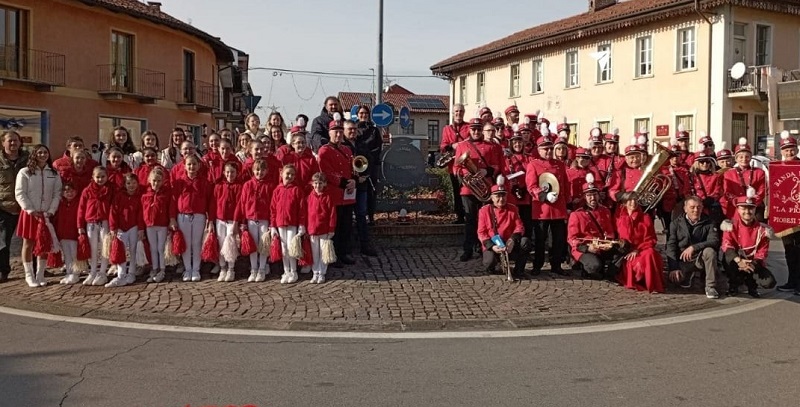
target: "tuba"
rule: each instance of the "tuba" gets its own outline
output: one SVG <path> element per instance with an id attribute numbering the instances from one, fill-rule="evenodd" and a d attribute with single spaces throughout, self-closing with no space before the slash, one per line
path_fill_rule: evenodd
<path id="1" fill-rule="evenodd" d="M 640 206 L 644 207 L 645 212 L 649 211 L 656 207 L 663 197 L 666 192 L 672 187 L 672 180 L 667 176 L 660 173 L 661 168 L 669 160 L 671 153 L 668 149 L 654 141 L 655 150 L 642 173 L 642 176 L 632 191 L 637 194 L 637 201 Z"/>
<path id="2" fill-rule="evenodd" d="M 458 178 L 462 185 L 466 186 L 477 199 L 482 202 L 488 202 L 491 197 L 491 187 L 475 164 L 471 159 L 467 151 L 456 159 L 456 164 L 462 166 L 468 170 L 469 174 L 465 176 L 458 175 Z"/>

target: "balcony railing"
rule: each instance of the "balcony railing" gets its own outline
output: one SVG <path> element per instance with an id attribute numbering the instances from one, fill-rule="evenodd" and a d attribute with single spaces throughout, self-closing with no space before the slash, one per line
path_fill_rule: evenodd
<path id="1" fill-rule="evenodd" d="M 192 107 L 198 110 L 213 110 L 219 108 L 219 101 L 217 87 L 213 84 L 197 80 L 192 81 L 178 80 L 176 88 L 176 100 L 179 105 Z"/>
<path id="2" fill-rule="evenodd" d="M 730 69 L 728 72 L 728 94 L 737 93 L 748 93 L 756 95 L 761 92 L 765 92 L 766 90 L 762 90 L 762 66 L 749 66 L 745 73 L 741 78 L 737 79 L 732 78 Z"/>
<path id="3" fill-rule="evenodd" d="M 130 96 L 146 100 L 165 99 L 165 74 L 161 72 L 129 66 L 116 64 L 109 65 L 100 65 L 97 67 L 98 77 L 98 93 L 118 98 L 122 96 Z"/>
<path id="4" fill-rule="evenodd" d="M 30 82 L 36 84 L 55 86 L 65 86 L 65 55 L 46 51 L 22 48 L 12 45 L 4 45 L 0 47 L 0 79 L 15 80 Z"/>

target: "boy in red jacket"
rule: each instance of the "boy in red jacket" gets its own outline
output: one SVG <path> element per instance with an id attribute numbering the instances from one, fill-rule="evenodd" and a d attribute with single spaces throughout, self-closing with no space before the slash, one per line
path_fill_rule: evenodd
<path id="1" fill-rule="evenodd" d="M 145 225 L 142 211 L 141 196 L 139 192 L 139 184 L 136 175 L 132 173 L 124 174 L 124 183 L 125 189 L 115 194 L 112 204 L 109 220 L 109 227 L 112 235 L 122 241 L 129 256 L 127 271 L 125 264 L 117 265 L 117 276 L 105 287 L 121 287 L 135 282 L 137 262 L 137 248 L 138 242 L 144 239 Z"/>
<path id="2" fill-rule="evenodd" d="M 302 188 L 294 183 L 296 168 L 291 164 L 284 167 L 281 172 L 282 183 L 277 187 L 273 193 L 270 206 L 271 224 L 270 230 L 273 237 L 280 236 L 284 272 L 280 284 L 294 283 L 298 280 L 297 267 L 297 259 L 289 255 L 289 245 L 296 236 L 302 236 L 306 232 L 305 227 L 307 214 L 305 195 Z"/>
<path id="3" fill-rule="evenodd" d="M 332 201 L 331 197 L 326 190 L 327 182 L 324 173 L 318 172 L 312 176 L 312 184 L 313 190 L 309 195 L 307 199 L 308 214 L 307 219 L 308 224 L 307 231 L 310 235 L 311 247 L 313 258 L 312 272 L 313 272 L 311 283 L 319 284 L 324 282 L 328 266 L 322 260 L 321 243 L 323 239 L 331 239 L 334 235 L 336 224 L 336 208 Z"/>
<path id="4" fill-rule="evenodd" d="M 108 222 L 114 189 L 108 181 L 107 170 L 103 167 L 95 167 L 92 176 L 92 183 L 82 192 L 79 204 L 77 217 L 79 234 L 87 234 L 90 244 L 91 251 L 90 264 L 90 271 L 88 277 L 84 280 L 83 285 L 105 285 L 107 280 L 108 259 L 101 256 L 101 246 L 103 242 L 103 237 L 109 233 L 109 227 Z"/>
<path id="5" fill-rule="evenodd" d="M 60 282 L 60 284 L 74 284 L 79 282 L 80 270 L 75 270 L 75 266 L 77 251 L 78 229 L 78 204 L 77 193 L 72 184 L 64 184 L 62 188 L 62 196 L 63 198 L 60 202 L 59 207 L 54 217 L 54 225 L 57 237 L 61 246 L 63 258 L 66 270 L 66 276 Z"/>
<path id="6" fill-rule="evenodd" d="M 236 210 L 238 201 L 241 197 L 242 190 L 242 186 L 238 181 L 238 163 L 228 162 L 224 164 L 222 174 L 223 178 L 214 186 L 214 203 L 217 215 L 216 226 L 217 238 L 221 249 L 227 237 L 234 234 L 236 230 Z M 219 265 L 220 273 L 217 281 L 233 282 L 235 278 L 234 262 L 228 262 L 220 252 L 219 261 Z M 220 145 L 221 150 L 226 139 Z"/>
<path id="7" fill-rule="evenodd" d="M 150 275 L 146 282 L 162 282 L 165 276 L 165 247 L 168 227 L 170 219 L 169 215 L 172 198 L 171 192 L 166 185 L 169 178 L 167 170 L 162 167 L 156 167 L 149 173 L 148 182 L 149 186 L 141 198 L 143 216 L 152 262 Z"/>

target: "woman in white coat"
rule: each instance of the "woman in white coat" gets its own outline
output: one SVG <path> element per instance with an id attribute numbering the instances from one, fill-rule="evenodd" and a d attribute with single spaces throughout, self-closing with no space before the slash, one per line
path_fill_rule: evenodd
<path id="1" fill-rule="evenodd" d="M 18 173 L 15 186 L 15 197 L 22 210 L 16 232 L 23 240 L 21 256 L 27 284 L 31 287 L 42 287 L 47 284 L 44 278 L 46 266 L 46 255 L 37 258 L 37 267 L 36 272 L 34 276 L 32 249 L 37 235 L 39 223 L 53 216 L 58 209 L 62 190 L 62 182 L 60 176 L 52 167 L 51 157 L 49 149 L 44 145 L 39 144 L 33 147 L 26 167 Z"/>

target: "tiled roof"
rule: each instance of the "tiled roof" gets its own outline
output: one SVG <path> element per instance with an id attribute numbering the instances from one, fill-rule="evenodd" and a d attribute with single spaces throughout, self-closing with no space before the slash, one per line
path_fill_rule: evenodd
<path id="1" fill-rule="evenodd" d="M 136 0 L 76 0 L 88 5 L 102 7 L 109 10 L 148 20 L 157 24 L 164 25 L 174 29 L 182 31 L 198 38 L 209 44 L 212 48 L 218 61 L 223 62 L 233 62 L 233 56 L 230 48 L 223 43 L 220 39 L 179 20 L 165 13 L 155 6 L 151 6 Z"/>
<path id="2" fill-rule="evenodd" d="M 411 113 L 422 113 L 449 114 L 449 96 L 445 95 L 419 95 L 408 93 L 391 93 L 383 93 L 383 99 L 384 103 L 389 103 L 397 109 L 403 106 L 408 106 Z M 348 92 L 339 92 L 338 97 L 342 106 L 346 110 L 355 105 L 367 104 L 371 106 L 374 105 L 374 93 Z M 444 104 L 445 109 L 423 109 L 410 106 L 408 100 L 410 99 L 434 99 L 439 100 Z"/>
<path id="3" fill-rule="evenodd" d="M 667 19 L 696 13 L 694 8 L 696 0 L 627 0 L 594 12 L 591 11 L 523 30 L 501 39 L 461 53 L 434 64 L 431 68 L 434 74 L 449 75 L 454 71 L 517 54 L 568 42 L 587 38 L 622 29 L 644 25 Z M 701 10 L 708 10 L 725 4 L 729 4 L 792 14 L 800 14 L 800 0 L 699 0 Z"/>

